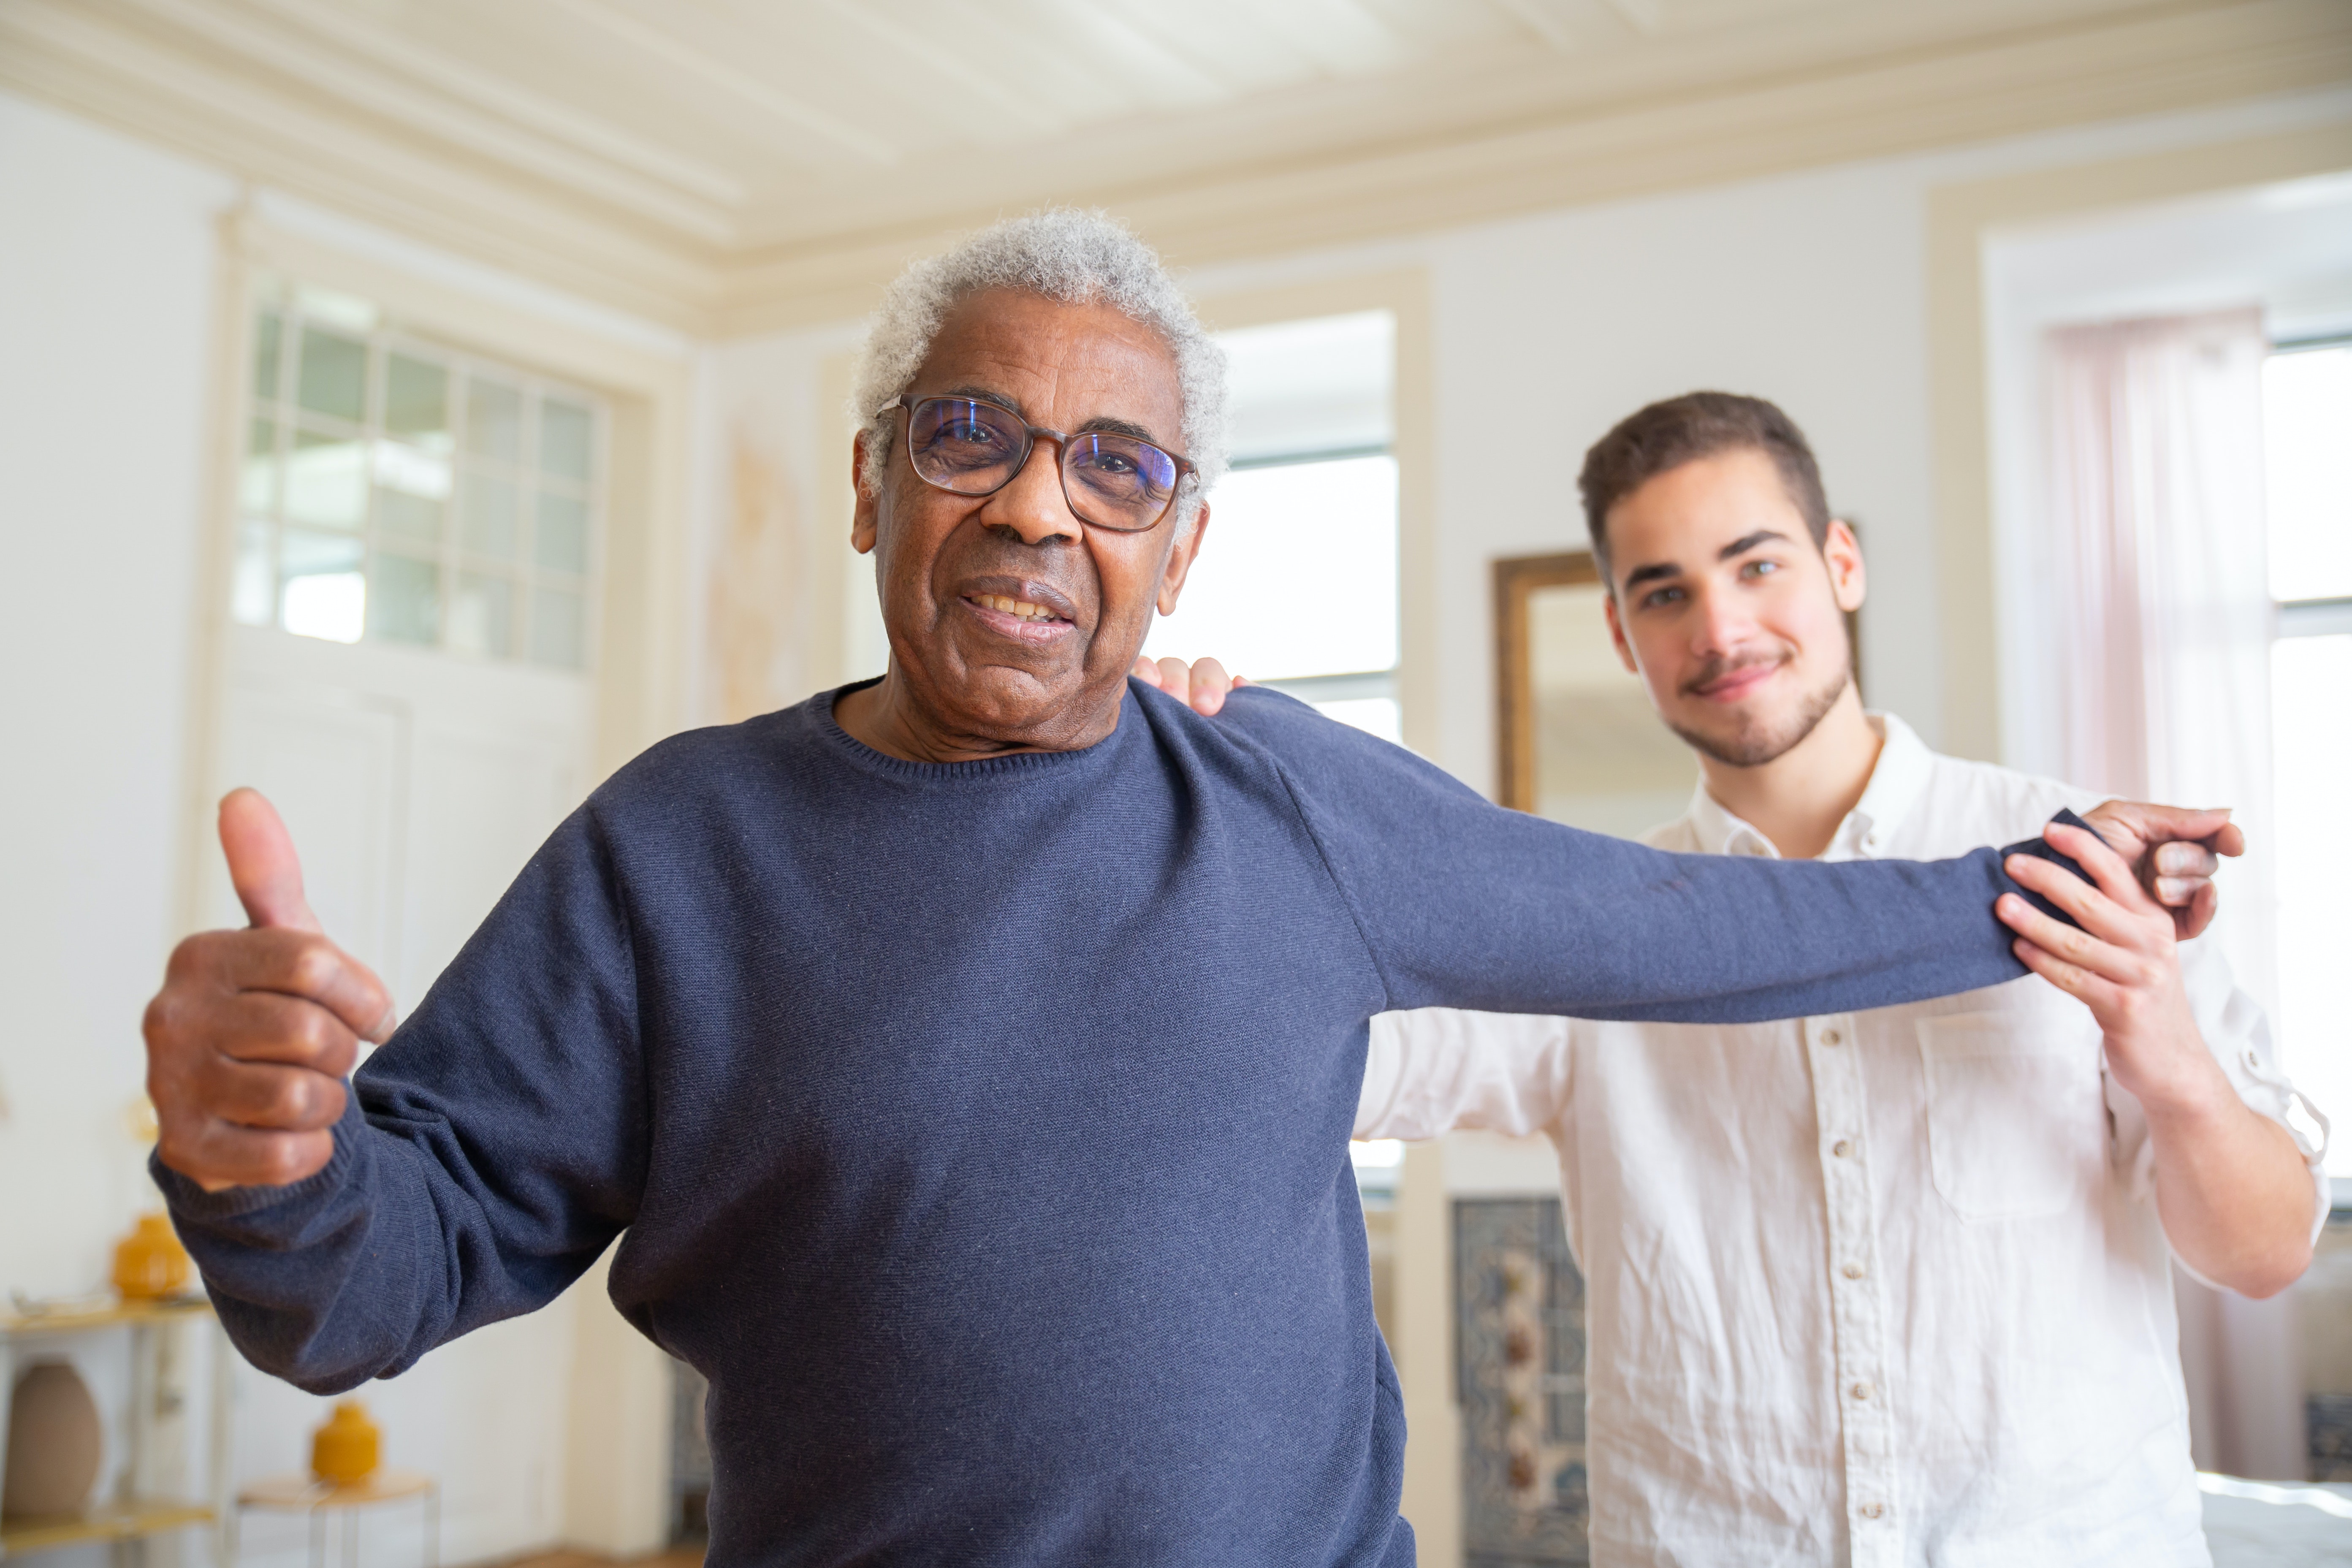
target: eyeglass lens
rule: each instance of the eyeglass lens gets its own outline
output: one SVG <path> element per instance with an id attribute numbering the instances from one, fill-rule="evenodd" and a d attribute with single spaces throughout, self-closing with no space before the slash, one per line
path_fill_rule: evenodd
<path id="1" fill-rule="evenodd" d="M 934 397 L 919 400 L 909 414 L 909 459 L 918 475 L 929 483 L 961 494 L 987 495 L 1009 483 L 1027 458 L 1032 444 L 1025 424 L 1009 410 L 971 398 Z M 1069 437 L 1061 446 L 1059 464 L 1065 495 L 1075 513 L 1088 523 L 1116 531 L 1137 531 L 1153 527 L 1167 511 L 1180 476 L 1174 458 L 1152 444 L 1114 433 L 1085 432 Z"/>

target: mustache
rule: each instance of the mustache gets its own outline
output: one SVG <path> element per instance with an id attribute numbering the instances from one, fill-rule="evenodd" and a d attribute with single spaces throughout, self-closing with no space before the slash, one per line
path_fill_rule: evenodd
<path id="1" fill-rule="evenodd" d="M 1727 677 L 1743 670 L 1762 667 L 1775 667 L 1787 663 L 1793 656 L 1792 650 L 1783 647 L 1769 653 L 1745 654 L 1735 657 L 1717 657 L 1707 660 L 1680 687 L 1681 694 L 1686 696 L 1700 694 Z"/>

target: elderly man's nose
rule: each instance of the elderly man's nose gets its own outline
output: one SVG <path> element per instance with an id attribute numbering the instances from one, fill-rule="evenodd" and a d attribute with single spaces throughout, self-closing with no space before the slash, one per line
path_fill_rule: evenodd
<path id="1" fill-rule="evenodd" d="M 1076 541 L 1083 528 L 1070 510 L 1062 486 L 1057 456 L 1052 447 L 1041 444 L 1013 479 L 990 498 L 981 515 L 984 524 L 1013 532 L 1025 543 L 1035 545 L 1057 539 Z"/>

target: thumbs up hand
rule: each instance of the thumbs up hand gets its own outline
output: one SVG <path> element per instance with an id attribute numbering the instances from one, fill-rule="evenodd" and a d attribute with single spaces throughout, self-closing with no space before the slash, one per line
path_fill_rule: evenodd
<path id="1" fill-rule="evenodd" d="M 171 957 L 163 987 L 147 1007 L 143 1024 L 149 1059 L 148 1091 L 159 1115 L 159 1158 L 207 1190 L 293 1184 L 320 1170 L 333 1154 L 332 1128 L 345 1108 L 344 1077 L 354 1063 L 359 1041 L 382 1042 L 394 1023 L 389 993 L 373 973 L 326 938 L 304 897 L 299 864 L 289 835 L 268 801 L 253 789 L 238 789 L 220 803 L 219 833 L 233 884 L 252 924 L 247 930 L 200 933 L 181 942 Z"/>

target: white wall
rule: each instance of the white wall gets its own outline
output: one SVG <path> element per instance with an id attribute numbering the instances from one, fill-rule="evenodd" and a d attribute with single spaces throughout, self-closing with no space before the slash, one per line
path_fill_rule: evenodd
<path id="1" fill-rule="evenodd" d="M 220 356 L 242 345 L 219 342 L 220 219 L 241 197 L 229 175 L 0 92 L 0 1291 L 79 1295 L 105 1283 L 113 1241 L 155 1198 L 129 1117 L 145 1074 L 139 1018 L 180 930 L 186 773 L 199 618 L 214 614 L 199 585 Z M 433 1354 L 404 1378 L 360 1391 L 385 1427 L 389 1462 L 433 1470 L 445 1481 L 444 1558 L 479 1562 L 556 1543 L 576 1520 L 592 1543 L 624 1552 L 657 1545 L 665 1477 L 657 1463 L 614 1475 L 610 1434 L 572 1432 L 572 1391 L 591 1385 L 599 1415 L 643 1424 L 656 1458 L 668 1441 L 663 1378 L 642 1375 L 650 1350 L 613 1343 L 618 1316 L 593 1297 L 602 1272 L 548 1311 L 480 1332 Z M 688 351 L 674 335 L 261 192 L 254 203 L 274 224 L 419 278 L 642 350 Z M 325 1403 L 241 1367 L 236 1388 L 236 1479 L 301 1468 Z M 246 1561 L 299 1561 L 299 1530 L 249 1531 Z M 404 1517 L 370 1525 L 369 1553 L 413 1553 L 415 1526 Z M 121 1338 L 88 1347 L 100 1391 L 121 1388 Z M 60 1554 L 55 1568 L 98 1568 L 102 1548 Z M 569 1498 L 571 1471 L 589 1475 L 594 1496 Z"/>

